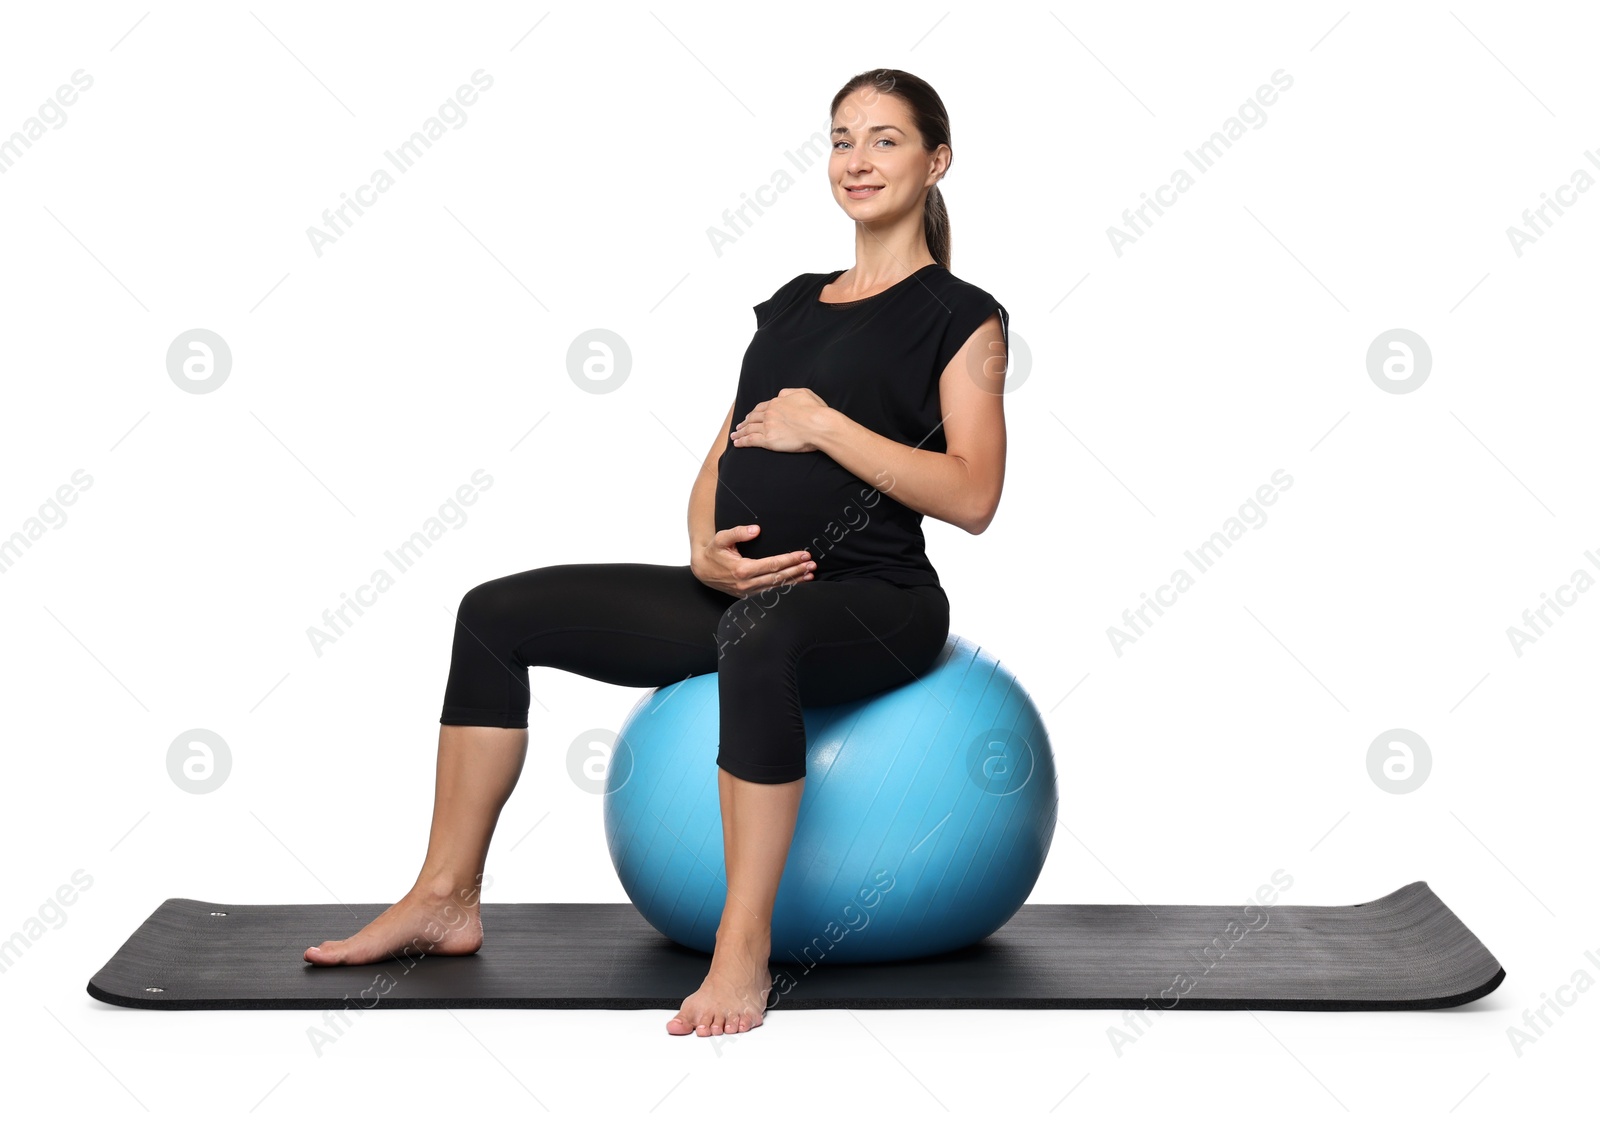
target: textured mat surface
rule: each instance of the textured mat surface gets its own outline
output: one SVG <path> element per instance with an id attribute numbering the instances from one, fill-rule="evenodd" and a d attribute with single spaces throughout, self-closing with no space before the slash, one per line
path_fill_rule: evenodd
<path id="1" fill-rule="evenodd" d="M 820 944 L 809 967 L 774 960 L 770 1009 L 867 1008 L 1097 1008 L 1381 1010 L 1441 1008 L 1471 1002 L 1496 988 L 1506 973 L 1481 942 L 1421 880 L 1376 900 L 1352 906 L 1026 905 L 989 939 L 955 953 L 891 964 L 830 964 Z M 485 944 L 475 955 L 403 957 L 365 966 L 316 967 L 300 959 L 305 947 L 352 934 L 388 905 L 222 904 L 177 898 L 164 901 L 87 984 L 90 995 L 109 1004 L 156 1009 L 501 1007 L 675 1010 L 701 984 L 710 958 L 662 938 L 629 903 L 483 904 Z"/>

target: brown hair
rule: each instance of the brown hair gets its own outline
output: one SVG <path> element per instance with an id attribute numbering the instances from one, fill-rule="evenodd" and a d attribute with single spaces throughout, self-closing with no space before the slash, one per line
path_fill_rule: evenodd
<path id="1" fill-rule="evenodd" d="M 880 68 L 862 72 L 848 80 L 834 97 L 830 106 L 830 120 L 837 114 L 840 103 L 856 91 L 869 88 L 881 94 L 892 94 L 902 99 L 907 105 L 913 124 L 924 140 L 924 150 L 931 154 L 940 145 L 950 145 L 948 114 L 941 99 L 931 86 L 916 76 L 901 70 Z M 923 225 L 925 240 L 931 254 L 940 265 L 950 269 L 950 225 L 945 203 L 937 183 L 929 187 L 925 200 Z"/>

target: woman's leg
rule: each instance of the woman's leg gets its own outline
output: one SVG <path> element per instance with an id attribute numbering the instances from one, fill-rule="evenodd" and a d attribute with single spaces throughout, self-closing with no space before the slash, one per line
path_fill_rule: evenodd
<path id="1" fill-rule="evenodd" d="M 427 853 L 414 886 L 402 899 L 353 936 L 308 948 L 303 958 L 315 964 L 365 964 L 411 949 L 418 953 L 461 954 L 475 952 L 483 940 L 478 897 L 490 842 L 499 814 L 519 778 L 528 744 L 529 666 L 549 666 L 625 686 L 657 686 L 716 670 L 715 631 L 723 611 L 737 599 L 702 584 L 687 567 L 628 563 L 553 565 L 496 579 L 473 588 L 462 599 L 457 618 L 439 736 L 434 809 Z"/>
<path id="2" fill-rule="evenodd" d="M 937 586 L 906 589 L 878 579 L 806 582 L 740 598 L 722 615 L 717 628 L 720 714 L 719 779 L 728 887 L 711 967 L 701 989 L 689 997 L 668 1025 L 668 1033 L 708 1035 L 745 1031 L 762 1023 L 770 984 L 771 916 L 792 837 L 804 784 L 806 738 L 801 707 L 834 704 L 876 693 L 910 681 L 933 665 L 948 638 L 949 608 L 945 592 Z"/>

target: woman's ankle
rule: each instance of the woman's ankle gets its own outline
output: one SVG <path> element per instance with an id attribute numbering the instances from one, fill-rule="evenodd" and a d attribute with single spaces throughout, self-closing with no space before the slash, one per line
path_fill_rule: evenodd
<path id="1" fill-rule="evenodd" d="M 420 876 L 411 891 L 412 895 L 431 903 L 449 902 L 462 908 L 475 910 L 480 906 L 481 890 L 475 881 L 464 882 L 446 875 Z"/>
<path id="2" fill-rule="evenodd" d="M 734 925 L 724 923 L 718 926 L 714 939 L 718 945 L 727 944 L 748 947 L 770 948 L 771 938 L 770 924 L 763 927 L 753 923 Z"/>

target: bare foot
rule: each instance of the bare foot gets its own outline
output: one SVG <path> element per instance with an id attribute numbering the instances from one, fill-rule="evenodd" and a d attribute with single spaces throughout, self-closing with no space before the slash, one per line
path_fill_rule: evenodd
<path id="1" fill-rule="evenodd" d="M 484 941 L 476 889 L 460 893 L 414 889 L 351 937 L 341 940 L 329 940 L 307 949 L 302 958 L 316 965 L 357 965 L 382 960 L 409 949 L 415 955 L 466 955 L 476 952 Z"/>
<path id="2" fill-rule="evenodd" d="M 701 987 L 684 1001 L 679 1013 L 667 1023 L 668 1034 L 685 1035 L 693 1032 L 702 1037 L 747 1031 L 763 1023 L 767 997 L 772 987 L 772 978 L 769 969 L 770 933 L 760 937 L 719 934 L 715 944 L 711 967 Z"/>

